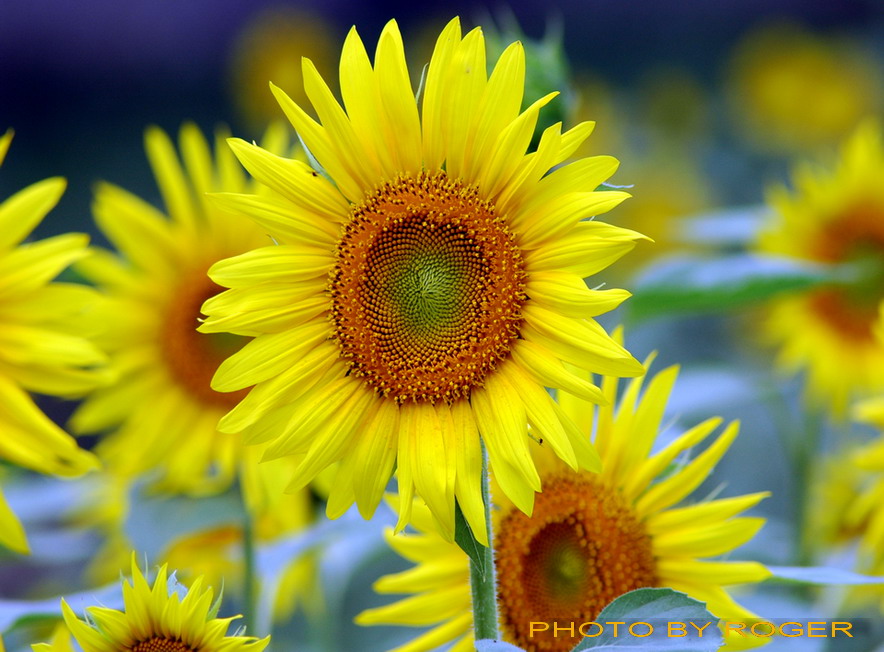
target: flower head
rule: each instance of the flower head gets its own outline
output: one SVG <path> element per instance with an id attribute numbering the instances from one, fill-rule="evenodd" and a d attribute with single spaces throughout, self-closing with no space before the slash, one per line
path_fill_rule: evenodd
<path id="1" fill-rule="evenodd" d="M 767 150 L 785 150 L 808 149 L 834 143 L 866 116 L 880 112 L 884 98 L 881 92 L 882 71 L 871 53 L 863 51 L 859 43 L 814 33 L 798 25 L 783 23 L 770 23 L 751 31 L 736 48 L 731 62 L 729 80 L 732 109 L 748 140 L 757 147 Z"/>
<path id="2" fill-rule="evenodd" d="M 319 122 L 274 86 L 273 91 L 317 165 L 313 168 L 235 139 L 230 143 L 243 165 L 272 192 L 262 197 L 226 193 L 217 200 L 250 216 L 280 243 L 213 265 L 209 276 L 229 290 L 204 304 L 208 318 L 200 330 L 258 336 L 219 368 L 212 385 L 223 392 L 255 387 L 218 425 L 223 431 L 242 431 L 249 442 L 269 442 L 265 458 L 291 456 L 300 461 L 291 488 L 301 487 L 328 465 L 341 461 L 327 509 L 335 517 L 355 502 L 365 516 L 373 512 L 396 465 L 402 502 L 399 527 L 407 523 L 414 493 L 425 499 L 446 537 L 453 537 L 455 499 L 476 532 L 485 532 L 479 483 L 481 435 L 501 487 L 522 510 L 529 511 L 541 483 L 530 454 L 526 426 L 529 421 L 572 468 L 596 467 L 595 452 L 543 389 L 556 386 L 598 402 L 600 390 L 563 367 L 564 358 L 588 370 L 615 375 L 637 375 L 642 367 L 592 319 L 628 297 L 623 290 L 589 290 L 582 279 L 601 270 L 632 248 L 641 235 L 584 218 L 606 212 L 628 196 L 621 191 L 594 191 L 618 166 L 611 157 L 592 157 L 559 167 L 592 131 L 586 122 L 563 134 L 560 123 L 545 130 L 536 151 L 526 154 L 541 107 L 555 95 L 545 96 L 520 113 L 525 78 L 523 49 L 517 42 L 505 50 L 488 78 L 482 32 L 477 29 L 462 37 L 457 18 L 442 31 L 428 68 L 419 111 L 407 70 L 402 41 L 394 21 L 382 31 L 373 66 L 355 29 L 347 36 L 339 68 L 345 108 L 340 106 L 309 60 L 304 61 L 305 88 Z"/>
<path id="3" fill-rule="evenodd" d="M 195 125 L 186 124 L 180 134 L 180 159 L 170 138 L 157 127 L 147 130 L 144 144 L 168 214 L 119 187 L 104 183 L 97 186 L 93 208 L 96 222 L 120 254 L 97 249 L 79 270 L 103 292 L 104 300 L 100 306 L 103 328 L 95 337 L 96 343 L 108 354 L 115 381 L 93 392 L 74 414 L 70 426 L 79 433 L 107 432 L 96 450 L 114 473 L 127 476 L 156 469 L 163 489 L 201 494 L 227 488 L 242 462 L 240 437 L 216 430 L 217 420 L 236 403 L 238 396 L 212 391 L 209 381 L 222 360 L 245 343 L 246 338 L 198 333 L 201 304 L 221 290 L 206 275 L 206 270 L 216 261 L 268 243 L 267 233 L 249 221 L 225 214 L 205 199 L 208 192 L 224 188 L 244 191 L 250 187 L 222 139 L 214 158 L 208 143 Z M 287 139 L 279 129 L 269 134 L 267 146 L 277 151 Z"/>
<path id="4" fill-rule="evenodd" d="M 716 417 L 691 428 L 652 455 L 668 396 L 678 371 L 673 366 L 652 378 L 640 400 L 643 377 L 630 382 L 615 412 L 616 379 L 606 378 L 603 386 L 610 403 L 598 409 L 594 439 L 604 467 L 600 474 L 571 470 L 547 450 L 546 443 L 534 453 L 545 485 L 530 516 L 521 512 L 497 490 L 492 492 L 499 509 L 494 514 L 495 551 L 500 619 L 504 639 L 527 650 L 571 650 L 578 641 L 561 634 L 529 632 L 529 622 L 591 622 L 608 603 L 628 591 L 645 587 L 671 587 L 707 603 L 708 609 L 719 618 L 744 619 L 753 615 L 734 601 L 722 587 L 732 584 L 761 581 L 769 572 L 756 562 L 710 561 L 751 539 L 764 522 L 760 518 L 737 516 L 764 498 L 763 493 L 679 505 L 707 476 L 737 435 L 737 423 L 732 423 L 696 458 L 672 470 L 672 465 L 692 447 L 705 441 L 722 421 Z M 401 649 L 426 650 L 455 639 L 455 649 L 472 649 L 468 557 L 454 544 L 442 540 L 428 518 L 414 520 L 418 535 L 386 533 L 390 547 L 416 564 L 415 568 L 379 579 L 374 588 L 380 592 L 417 594 L 398 602 L 363 612 L 356 619 L 361 624 L 437 625 Z M 565 398 L 563 406 L 588 434 L 592 427 L 591 405 Z"/>
<path id="5" fill-rule="evenodd" d="M 780 363 L 788 370 L 805 369 L 809 397 L 829 405 L 836 414 L 843 414 L 852 395 L 884 389 L 884 319 L 881 312 L 884 295 L 884 187 L 880 182 L 884 169 L 884 150 L 879 125 L 867 121 L 858 128 L 842 149 L 840 159 L 834 169 L 805 165 L 797 169 L 794 176 L 795 189 L 776 188 L 770 194 L 769 203 L 774 210 L 773 217 L 759 238 L 758 248 L 764 252 L 824 264 L 853 264 L 862 277 L 859 281 L 824 286 L 776 300 L 766 324 L 767 337 L 780 346 Z"/>
<path id="6" fill-rule="evenodd" d="M 21 244 L 60 199 L 66 184 L 62 178 L 51 178 L 33 184 L 0 203 L 0 432 L 0 459 L 41 472 L 65 476 L 79 475 L 98 466 L 95 458 L 44 414 L 29 396 L 28 391 L 69 398 L 81 395 L 101 382 L 104 377 L 99 367 L 106 361 L 101 352 L 85 338 L 90 329 L 90 306 L 96 295 L 89 287 L 51 281 L 64 269 L 87 254 L 88 237 L 83 234 L 66 234 Z M 0 494 L 0 543 L 20 552 L 28 550 L 24 532 Z M 12 130 L 0 137 L 0 165 L 4 159 L 12 138 Z"/>
<path id="7" fill-rule="evenodd" d="M 195 580 L 183 596 L 180 585 L 170 591 L 166 565 L 160 568 L 151 587 L 133 560 L 132 567 L 132 582 L 123 582 L 124 611 L 103 607 L 88 607 L 86 622 L 80 620 L 67 603 L 62 600 L 64 619 L 76 641 L 88 652 L 118 652 L 122 650 L 138 652 L 260 652 L 269 644 L 269 637 L 260 640 L 252 636 L 227 635 L 229 624 L 237 618 L 216 618 L 219 602 L 213 603 L 212 588 L 203 587 L 202 577 Z"/>

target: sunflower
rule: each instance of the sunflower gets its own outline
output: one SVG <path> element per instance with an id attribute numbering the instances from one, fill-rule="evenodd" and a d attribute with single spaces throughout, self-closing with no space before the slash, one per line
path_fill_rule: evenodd
<path id="1" fill-rule="evenodd" d="M 850 468 L 863 480 L 843 515 L 844 528 L 859 538 L 859 552 L 858 567 L 860 571 L 879 576 L 884 575 L 884 398 L 879 397 L 859 403 L 854 409 L 854 417 L 859 421 L 872 424 L 882 432 L 876 440 L 856 449 L 850 460 Z M 849 597 L 859 603 L 878 602 L 880 610 L 884 611 L 884 593 L 879 586 L 856 587 Z"/>
<path id="2" fill-rule="evenodd" d="M 0 459 L 40 472 L 64 476 L 79 475 L 98 466 L 94 456 L 78 447 L 75 441 L 39 409 L 27 391 L 69 398 L 80 396 L 104 379 L 99 367 L 105 360 L 101 352 L 86 340 L 89 327 L 89 308 L 95 293 L 86 286 L 51 282 L 67 266 L 87 254 L 88 237 L 83 234 L 65 234 L 26 244 L 21 243 L 60 199 L 66 184 L 62 178 L 50 178 L 28 186 L 0 204 L 0 431 Z M 23 529 L 0 494 L 0 543 L 21 553 L 28 549 Z M 13 135 L 10 129 L 0 139 L 0 165 L 4 159 Z"/>
<path id="3" fill-rule="evenodd" d="M 278 105 L 267 91 L 266 80 L 272 79 L 283 89 L 302 101 L 307 99 L 304 93 L 300 62 L 302 56 L 310 52 L 321 68 L 334 66 L 333 29 L 321 14 L 288 5 L 274 5 L 257 12 L 241 30 L 232 47 L 230 63 L 230 98 L 240 114 L 253 127 L 261 129 L 277 119 Z"/>
<path id="4" fill-rule="evenodd" d="M 206 270 L 216 261 L 268 243 L 267 233 L 247 220 L 226 214 L 206 201 L 206 193 L 220 189 L 246 190 L 250 185 L 227 147 L 222 142 L 213 161 L 209 144 L 195 125 L 186 124 L 180 134 L 181 162 L 169 137 L 158 128 L 150 128 L 144 137 L 147 154 L 169 215 L 122 189 L 104 182 L 97 187 L 93 207 L 96 222 L 120 255 L 97 249 L 78 269 L 105 294 L 100 310 L 105 328 L 94 339 L 109 357 L 116 381 L 92 393 L 73 415 L 70 426 L 78 433 L 108 432 L 96 450 L 116 475 L 130 476 L 154 469 L 159 472 L 158 485 L 171 492 L 207 493 L 228 488 L 241 462 L 240 437 L 216 430 L 217 421 L 240 397 L 236 394 L 222 394 L 211 390 L 210 379 L 222 360 L 245 343 L 245 338 L 197 333 L 201 302 L 222 290 L 206 276 Z M 269 136 L 268 148 L 279 149 L 287 139 L 280 129 Z"/>
<path id="5" fill-rule="evenodd" d="M 282 537 L 302 531 L 316 521 L 316 507 L 312 492 L 307 490 L 289 494 L 283 491 L 294 466 L 290 460 L 282 459 L 258 464 L 261 453 L 260 447 L 246 447 L 242 453 L 244 461 L 241 478 L 241 484 L 252 522 L 252 535 L 257 544 L 269 544 Z M 216 586 L 223 584 L 239 595 L 244 583 L 244 566 L 242 555 L 243 528 L 240 522 L 230 522 L 206 529 L 190 532 L 171 541 L 160 555 L 160 559 L 179 570 L 179 577 L 185 581 L 201 574 L 209 585 Z M 307 554 L 297 557 L 285 568 L 278 592 L 272 601 L 274 618 L 280 621 L 290 616 L 299 604 L 310 610 L 318 604 L 317 566 L 314 555 Z M 269 589 L 258 587 L 262 593 Z"/>
<path id="6" fill-rule="evenodd" d="M 812 32 L 796 24 L 768 23 L 747 33 L 735 49 L 729 65 L 727 88 L 732 111 L 748 142 L 761 149 L 769 151 L 807 150 L 836 143 L 863 118 L 881 112 L 884 96 L 881 92 L 882 71 L 873 53 L 864 50 L 860 43 Z"/>
<path id="7" fill-rule="evenodd" d="M 529 452 L 528 421 L 572 468 L 597 468 L 595 452 L 543 388 L 558 387 L 595 401 L 603 400 L 598 388 L 563 367 L 564 358 L 592 372 L 637 376 L 643 368 L 592 319 L 626 299 L 625 290 L 589 290 L 582 279 L 603 269 L 633 247 L 640 234 L 583 218 L 606 212 L 628 196 L 623 192 L 593 190 L 616 169 L 617 160 L 600 155 L 560 166 L 590 133 L 593 124 L 584 123 L 563 134 L 559 123 L 545 130 L 536 151 L 526 154 L 541 107 L 554 97 L 550 93 L 519 114 L 524 85 L 524 54 L 519 42 L 508 47 L 487 79 L 483 35 L 478 28 L 463 37 L 456 18 L 443 29 L 428 67 L 419 111 L 408 75 L 400 32 L 392 20 L 381 33 L 373 66 L 355 29 L 346 37 L 340 67 L 344 111 L 308 59 L 304 61 L 305 89 L 319 118 L 318 123 L 276 87 L 271 88 L 316 163 L 314 167 L 276 156 L 238 139 L 230 143 L 245 167 L 273 192 L 263 197 L 224 193 L 217 201 L 252 217 L 280 243 L 215 264 L 208 273 L 215 282 L 231 289 L 203 304 L 208 318 L 200 330 L 257 336 L 220 366 L 212 385 L 218 391 L 252 390 L 218 425 L 223 431 L 242 432 L 248 442 L 269 442 L 265 458 L 291 456 L 300 461 L 289 489 L 297 490 L 330 464 L 341 462 L 327 507 L 334 518 L 355 502 L 365 517 L 373 513 L 396 464 L 403 502 L 398 527 L 405 527 L 415 492 L 427 503 L 447 538 L 453 537 L 455 499 L 478 537 L 485 531 L 480 486 L 481 438 L 502 489 L 527 513 L 541 484 Z"/>
<path id="8" fill-rule="evenodd" d="M 667 400 L 678 371 L 673 366 L 654 376 L 640 400 L 643 377 L 631 381 L 615 412 L 617 379 L 606 378 L 602 386 L 609 403 L 599 408 L 595 424 L 595 443 L 604 465 L 600 474 L 572 470 L 551 454 L 545 443 L 534 452 L 545 486 L 530 517 L 520 512 L 501 492 L 494 490 L 494 540 L 500 622 L 504 639 L 527 650 L 571 650 L 578 638 L 528 631 L 530 622 L 591 622 L 610 601 L 631 590 L 644 587 L 671 587 L 704 602 L 716 617 L 744 621 L 754 616 L 730 597 L 722 586 L 764 580 L 770 573 L 757 562 L 711 561 L 704 558 L 725 554 L 753 537 L 765 521 L 760 518 L 737 516 L 768 495 L 760 493 L 675 506 L 702 483 L 736 437 L 739 424 L 731 423 L 705 450 L 690 461 L 673 469 L 673 463 L 691 447 L 707 439 L 722 421 L 713 417 L 683 433 L 652 455 Z M 442 540 L 430 519 L 424 516 L 413 521 L 418 533 L 394 536 L 387 530 L 388 545 L 417 566 L 382 578 L 374 585 L 377 592 L 416 594 L 399 602 L 362 612 L 355 621 L 360 624 L 438 625 L 399 649 L 423 651 L 456 639 L 455 650 L 473 649 L 468 557 L 454 544 Z M 562 406 L 587 434 L 593 429 L 591 405 L 564 397 Z"/>
<path id="9" fill-rule="evenodd" d="M 63 621 L 60 620 L 53 633 L 51 640 L 47 643 L 38 643 L 31 646 L 33 652 L 77 652 L 74 647 L 69 630 Z M 4 651 L 0 645 L 0 652 Z"/>
<path id="10" fill-rule="evenodd" d="M 193 652 L 235 652 L 239 651 L 258 652 L 268 645 L 270 638 L 258 639 L 254 637 L 226 634 L 230 623 L 238 617 L 216 618 L 220 601 L 212 602 L 213 593 L 210 587 L 204 588 L 202 578 L 195 580 L 183 596 L 179 595 L 180 587 L 175 587 L 170 594 L 165 565 L 160 568 L 151 587 L 133 560 L 131 585 L 127 580 L 123 584 L 124 611 L 103 607 L 88 607 L 87 621 L 81 621 L 66 602 L 61 600 L 64 619 L 74 638 L 86 652 Z"/>
<path id="11" fill-rule="evenodd" d="M 794 176 L 794 192 L 780 186 L 770 193 L 769 202 L 775 214 L 759 237 L 758 247 L 762 252 L 825 264 L 853 264 L 864 273 L 861 280 L 824 286 L 775 300 L 765 327 L 768 340 L 780 346 L 780 365 L 791 371 L 805 369 L 807 376 L 807 392 L 814 401 L 829 405 L 835 414 L 842 416 L 853 394 L 884 389 L 884 320 L 881 311 L 884 288 L 884 188 L 880 181 L 884 168 L 884 154 L 879 126 L 872 121 L 861 125 L 843 147 L 839 162 L 833 169 L 805 166 L 798 168 Z"/>

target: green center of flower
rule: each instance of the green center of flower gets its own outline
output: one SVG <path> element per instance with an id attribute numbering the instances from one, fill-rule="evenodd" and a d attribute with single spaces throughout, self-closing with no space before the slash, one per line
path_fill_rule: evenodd
<path id="1" fill-rule="evenodd" d="M 530 622 L 559 623 L 561 627 L 592 621 L 610 601 L 632 589 L 657 585 L 656 566 L 650 539 L 631 507 L 618 492 L 587 475 L 568 474 L 545 479 L 542 493 L 537 494 L 533 515 L 529 517 L 514 509 L 501 521 L 496 537 L 496 564 L 499 579 L 498 600 L 506 639 L 527 650 L 571 650 L 581 637 L 553 636 L 552 628 L 547 632 L 530 632 Z"/>
<path id="2" fill-rule="evenodd" d="M 131 652 L 198 652 L 195 649 L 182 641 L 158 637 L 151 638 L 140 642 L 131 648 Z"/>
<path id="3" fill-rule="evenodd" d="M 523 260 L 505 223 L 475 189 L 449 179 L 444 173 L 403 177 L 380 188 L 354 209 L 352 217 L 345 227 L 337 251 L 338 262 L 329 286 L 336 337 L 352 371 L 385 396 L 405 400 L 434 402 L 467 396 L 508 352 L 510 343 L 517 337 L 521 323 L 520 310 L 525 298 Z"/>

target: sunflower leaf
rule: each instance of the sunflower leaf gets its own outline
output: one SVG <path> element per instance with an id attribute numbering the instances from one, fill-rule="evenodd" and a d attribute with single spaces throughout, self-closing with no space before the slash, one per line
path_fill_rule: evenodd
<path id="1" fill-rule="evenodd" d="M 586 650 L 618 652 L 622 650 L 666 650 L 670 652 L 715 652 L 722 644 L 722 636 L 716 624 L 719 620 L 707 610 L 705 604 L 680 592 L 665 588 L 643 588 L 624 594 L 605 607 L 593 621 L 593 625 L 586 623 L 559 623 L 559 629 L 573 625 L 577 632 L 584 625 L 583 639 L 571 652 Z"/>
<path id="2" fill-rule="evenodd" d="M 485 566 L 485 557 L 482 549 L 485 547 L 477 541 L 458 503 L 456 501 L 455 506 L 455 541 L 460 548 L 468 555 L 471 560 L 479 569 L 484 578 L 487 574 L 488 569 Z"/>
<path id="3" fill-rule="evenodd" d="M 852 266 L 830 266 L 791 259 L 748 254 L 736 254 L 714 258 L 707 258 L 696 256 L 680 256 L 663 259 L 645 269 L 633 286 L 633 297 L 625 304 L 632 320 L 639 321 L 668 314 L 683 313 L 716 313 L 757 303 L 785 292 L 802 290 L 822 284 L 842 283 L 851 280 L 857 273 Z"/>
<path id="4" fill-rule="evenodd" d="M 797 566 L 766 566 L 772 573 L 771 580 L 783 580 L 797 583 L 821 585 L 884 585 L 884 576 L 870 576 L 839 568 L 814 566 L 803 567 Z"/>

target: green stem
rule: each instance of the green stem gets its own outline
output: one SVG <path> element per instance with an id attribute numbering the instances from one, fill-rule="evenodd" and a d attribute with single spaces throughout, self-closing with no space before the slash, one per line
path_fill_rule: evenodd
<path id="1" fill-rule="evenodd" d="M 486 534 L 489 547 L 478 545 L 478 560 L 470 559 L 470 578 L 473 612 L 475 640 L 490 639 L 496 640 L 499 638 L 498 625 L 496 578 L 493 549 L 487 450 L 481 441 L 482 463 L 482 496 L 485 512 Z"/>
<path id="2" fill-rule="evenodd" d="M 258 635 L 255 628 L 256 600 L 255 585 L 256 581 L 255 566 L 255 543 L 252 517 L 243 498 L 243 528 L 242 533 L 244 575 L 243 596 L 243 623 L 249 636 L 254 636 Z"/>
<path id="3" fill-rule="evenodd" d="M 793 450 L 793 454 L 796 501 L 796 528 L 798 539 L 798 564 L 804 566 L 812 564 L 813 558 L 811 536 L 808 526 L 808 519 L 811 514 L 811 494 L 815 468 L 812 462 L 819 457 L 822 425 L 820 413 L 811 408 L 807 410 L 801 437 L 796 440 Z"/>

